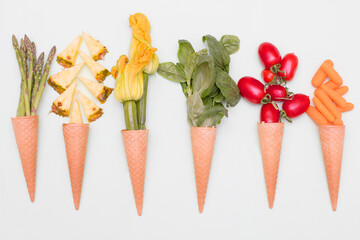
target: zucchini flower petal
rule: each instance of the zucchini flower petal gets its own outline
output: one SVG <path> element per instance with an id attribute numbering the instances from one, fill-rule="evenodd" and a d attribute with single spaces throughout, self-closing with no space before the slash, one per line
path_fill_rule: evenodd
<path id="1" fill-rule="evenodd" d="M 154 74 L 157 70 L 159 65 L 159 61 L 157 56 L 154 52 L 153 57 L 150 62 L 146 65 L 144 66 L 143 71 L 148 74 Z"/>

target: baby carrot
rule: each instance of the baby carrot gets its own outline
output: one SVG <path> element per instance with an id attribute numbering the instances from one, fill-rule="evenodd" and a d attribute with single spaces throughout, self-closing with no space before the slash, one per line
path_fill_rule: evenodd
<path id="1" fill-rule="evenodd" d="M 347 103 L 345 99 L 339 94 L 335 91 L 324 84 L 321 87 L 326 93 L 339 107 L 344 108 L 347 106 Z"/>
<path id="2" fill-rule="evenodd" d="M 343 121 L 339 118 L 340 119 L 335 119 L 334 124 L 335 125 L 343 125 Z"/>
<path id="3" fill-rule="evenodd" d="M 354 106 L 352 103 L 347 103 L 347 106 L 344 108 L 337 107 L 339 108 L 337 109 L 341 112 L 345 112 L 353 110 Z"/>
<path id="4" fill-rule="evenodd" d="M 325 85 L 331 88 L 332 89 L 336 89 L 341 85 L 339 85 L 334 82 L 330 80 L 330 81 L 327 82 L 322 85 Z"/>
<path id="5" fill-rule="evenodd" d="M 325 61 L 321 66 L 322 69 L 329 78 L 334 82 L 339 85 L 341 85 L 343 81 L 341 77 L 330 64 Z"/>
<path id="6" fill-rule="evenodd" d="M 343 86 L 335 90 L 336 92 L 342 96 L 348 92 L 349 88 L 347 86 Z"/>
<path id="7" fill-rule="evenodd" d="M 322 67 L 320 67 L 315 74 L 312 80 L 312 85 L 315 87 L 320 87 L 320 85 L 324 82 L 327 77 L 327 75 L 322 69 Z M 333 63 L 331 60 L 327 60 L 321 65 L 325 64 L 329 64 L 332 68 L 334 64 Z"/>
<path id="8" fill-rule="evenodd" d="M 315 106 L 321 114 L 325 117 L 327 121 L 331 123 L 335 121 L 335 117 L 326 107 L 317 97 L 314 97 L 313 100 Z"/>
<path id="9" fill-rule="evenodd" d="M 333 102 L 323 89 L 319 88 L 318 87 L 315 91 L 315 95 L 326 107 L 332 114 L 335 118 L 341 118 L 341 113 Z M 331 121 L 328 119 L 330 122 L 334 122 L 332 121 Z M 321 113 L 320 109 L 319 110 Z"/>
<path id="10" fill-rule="evenodd" d="M 310 105 L 306 112 L 309 116 L 316 124 L 321 125 L 328 125 L 329 123 L 326 119 L 315 107 L 311 106 Z"/>

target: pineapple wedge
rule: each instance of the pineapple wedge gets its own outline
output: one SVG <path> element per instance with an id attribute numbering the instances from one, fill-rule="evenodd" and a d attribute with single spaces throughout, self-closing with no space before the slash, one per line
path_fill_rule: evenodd
<path id="1" fill-rule="evenodd" d="M 83 32 L 84 39 L 86 43 L 91 54 L 91 56 L 95 61 L 103 59 L 106 54 L 108 51 L 106 47 L 89 35 L 87 33 Z"/>
<path id="2" fill-rule="evenodd" d="M 85 63 L 80 63 L 70 68 L 67 68 L 60 72 L 56 74 L 51 76 L 48 80 L 48 84 L 56 91 L 60 94 L 64 92 L 71 84 L 73 80 L 77 75 L 81 69 L 84 64 Z"/>
<path id="3" fill-rule="evenodd" d="M 82 82 L 90 91 L 102 104 L 105 103 L 108 97 L 112 92 L 115 89 L 107 87 L 101 84 L 83 77 L 80 76 L 78 77 Z"/>
<path id="4" fill-rule="evenodd" d="M 80 55 L 92 73 L 93 75 L 99 83 L 102 83 L 109 74 L 110 76 L 110 72 L 102 66 L 102 65 L 95 61 L 90 57 L 81 51 L 80 50 Z"/>
<path id="5" fill-rule="evenodd" d="M 51 111 L 52 112 L 60 116 L 64 117 L 68 117 L 69 115 L 73 99 L 74 93 L 75 93 L 76 85 L 77 82 L 75 82 L 71 84 L 68 89 L 57 98 L 53 103 Z"/>
<path id="6" fill-rule="evenodd" d="M 82 118 L 81 112 L 78 99 L 75 99 L 74 102 L 70 117 L 70 123 L 82 124 L 83 123 Z"/>
<path id="7" fill-rule="evenodd" d="M 65 49 L 64 51 L 57 55 L 57 63 L 66 68 L 71 67 L 75 65 L 76 61 L 79 51 L 80 46 L 82 42 L 82 38 L 83 37 L 79 36 L 73 40 Z"/>
<path id="8" fill-rule="evenodd" d="M 102 108 L 98 107 L 95 103 L 88 98 L 79 91 L 76 91 L 78 97 L 83 107 L 85 113 L 89 122 L 92 122 L 96 120 L 101 117 L 103 113 Z"/>

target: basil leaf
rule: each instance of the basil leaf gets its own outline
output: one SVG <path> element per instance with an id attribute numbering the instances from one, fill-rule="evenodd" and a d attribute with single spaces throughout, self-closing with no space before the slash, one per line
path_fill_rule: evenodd
<path id="1" fill-rule="evenodd" d="M 182 75 L 185 77 L 184 66 L 180 63 L 176 63 L 176 67 L 177 69 L 181 74 Z"/>
<path id="2" fill-rule="evenodd" d="M 185 65 L 187 60 L 189 56 L 195 52 L 191 44 L 191 43 L 186 40 L 180 40 L 178 41 L 179 45 L 178 54 L 178 58 L 181 64 L 184 65 Z"/>
<path id="3" fill-rule="evenodd" d="M 220 91 L 218 93 L 214 98 L 214 102 L 221 103 L 224 99 L 224 97 Z"/>
<path id="4" fill-rule="evenodd" d="M 186 82 L 180 82 L 180 84 L 182 88 L 183 94 L 184 92 L 185 97 L 188 97 L 187 88 L 188 87 Z"/>
<path id="5" fill-rule="evenodd" d="M 228 110 L 220 103 L 218 103 L 214 106 L 205 110 L 199 117 L 197 122 L 198 126 L 203 126 L 201 127 L 207 126 L 209 127 L 214 126 L 220 123 L 221 119 L 225 116 L 228 117 Z"/>
<path id="6" fill-rule="evenodd" d="M 187 112 L 189 124 L 196 127 L 197 125 L 199 116 L 202 114 L 205 108 L 201 98 L 199 94 L 196 92 L 195 91 L 192 95 L 187 98 Z"/>
<path id="7" fill-rule="evenodd" d="M 220 42 L 225 48 L 229 55 L 236 53 L 239 49 L 239 47 L 240 41 L 238 37 L 233 35 L 225 35 L 221 38 Z"/>
<path id="8" fill-rule="evenodd" d="M 211 87 L 202 92 L 201 97 L 202 98 L 204 98 L 208 96 L 211 98 L 212 98 L 218 94 L 218 92 L 220 92 L 216 85 L 214 84 L 215 85 Z"/>
<path id="9" fill-rule="evenodd" d="M 194 71 L 197 66 L 199 62 L 199 58 L 203 56 L 207 56 L 207 49 L 203 49 L 197 52 L 193 53 L 189 56 L 188 57 L 184 66 L 185 77 L 188 79 L 191 79 Z"/>
<path id="10" fill-rule="evenodd" d="M 210 56 L 206 55 L 199 57 L 199 60 L 200 63 L 195 70 L 193 75 L 192 86 L 194 92 L 198 92 L 201 97 L 205 97 L 201 94 L 208 89 L 213 87 L 215 84 L 215 79 L 216 75 L 213 60 Z"/>
<path id="11" fill-rule="evenodd" d="M 182 74 L 178 69 L 174 63 L 170 62 L 165 62 L 167 63 L 160 63 L 157 71 L 161 76 L 169 80 L 176 82 L 185 82 L 186 80 L 184 76 Z"/>
<path id="12" fill-rule="evenodd" d="M 213 107 L 213 100 L 209 97 L 204 97 L 206 98 L 202 98 L 202 99 L 205 109 L 209 109 L 209 108 Z"/>
<path id="13" fill-rule="evenodd" d="M 223 45 L 219 42 L 218 43 L 217 39 L 210 35 L 207 35 L 202 37 L 203 42 L 207 41 L 206 42 L 209 49 L 210 56 L 211 55 L 214 59 L 215 66 L 216 66 L 227 72 L 228 72 L 229 69 L 230 57 L 227 51 Z"/>
<path id="14" fill-rule="evenodd" d="M 233 107 L 238 103 L 240 99 L 240 95 L 238 87 L 234 81 L 228 74 L 228 73 L 224 71 L 219 68 L 216 68 L 216 78 L 215 83 L 216 85 L 220 90 L 222 94 L 225 98 L 226 104 L 231 106 Z"/>

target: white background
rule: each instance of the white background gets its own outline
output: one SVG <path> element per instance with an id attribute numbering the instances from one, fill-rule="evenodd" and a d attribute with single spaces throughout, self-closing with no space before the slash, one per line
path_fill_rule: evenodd
<path id="1" fill-rule="evenodd" d="M 314 90 L 310 83 L 312 77 L 322 62 L 329 58 L 334 61 L 336 69 L 350 88 L 346 98 L 358 107 L 360 102 L 359 88 L 360 20 L 358 1 L 188 1 L 97 1 L 10 1 L 0 0 L 0 66 L 1 70 L 0 167 L 0 240 L 46 239 L 217 239 L 360 239 L 360 202 L 359 121 L 360 114 L 358 110 L 344 114 L 346 133 L 338 207 L 335 213 L 331 209 L 317 128 L 307 115 L 303 115 L 290 124 L 286 122 L 274 209 L 269 211 L 256 127 L 260 107 L 243 100 L 229 112 L 229 117 L 219 125 L 204 214 L 198 212 L 189 130 L 186 118 L 185 98 L 179 86 L 156 75 L 150 78 L 148 98 L 147 126 L 150 130 L 144 199 L 143 217 L 137 215 L 120 132 L 124 125 L 122 107 L 112 95 L 103 107 L 105 113 L 102 118 L 91 124 L 80 210 L 74 210 L 61 124 L 69 120 L 48 113 L 52 102 L 59 95 L 47 85 L 38 113 L 40 117 L 39 143 L 35 203 L 30 203 L 12 129 L 10 117 L 15 115 L 19 96 L 20 75 L 11 42 L 12 33 L 21 38 L 25 32 L 37 45 L 38 51 L 48 52 L 54 43 L 60 53 L 74 37 L 85 31 L 105 44 L 109 51 L 102 64 L 110 69 L 120 55 L 128 52 L 131 34 L 128 22 L 129 14 L 140 12 L 147 14 L 152 27 L 152 45 L 157 48 L 160 61 L 176 61 L 178 39 L 188 39 L 197 50 L 205 47 L 200 38 L 207 33 L 219 38 L 224 34 L 235 34 L 241 39 L 240 51 L 231 57 L 230 74 L 236 81 L 242 76 L 249 75 L 259 79 L 262 68 L 257 56 L 257 46 L 265 40 L 275 44 L 283 55 L 292 51 L 299 57 L 299 65 L 294 80 L 287 86 L 293 91 L 313 95 Z M 52 75 L 62 69 L 55 62 L 51 70 Z M 110 75 L 104 84 L 114 87 L 114 80 Z M 84 76 L 90 76 L 85 68 L 80 72 Z"/>

